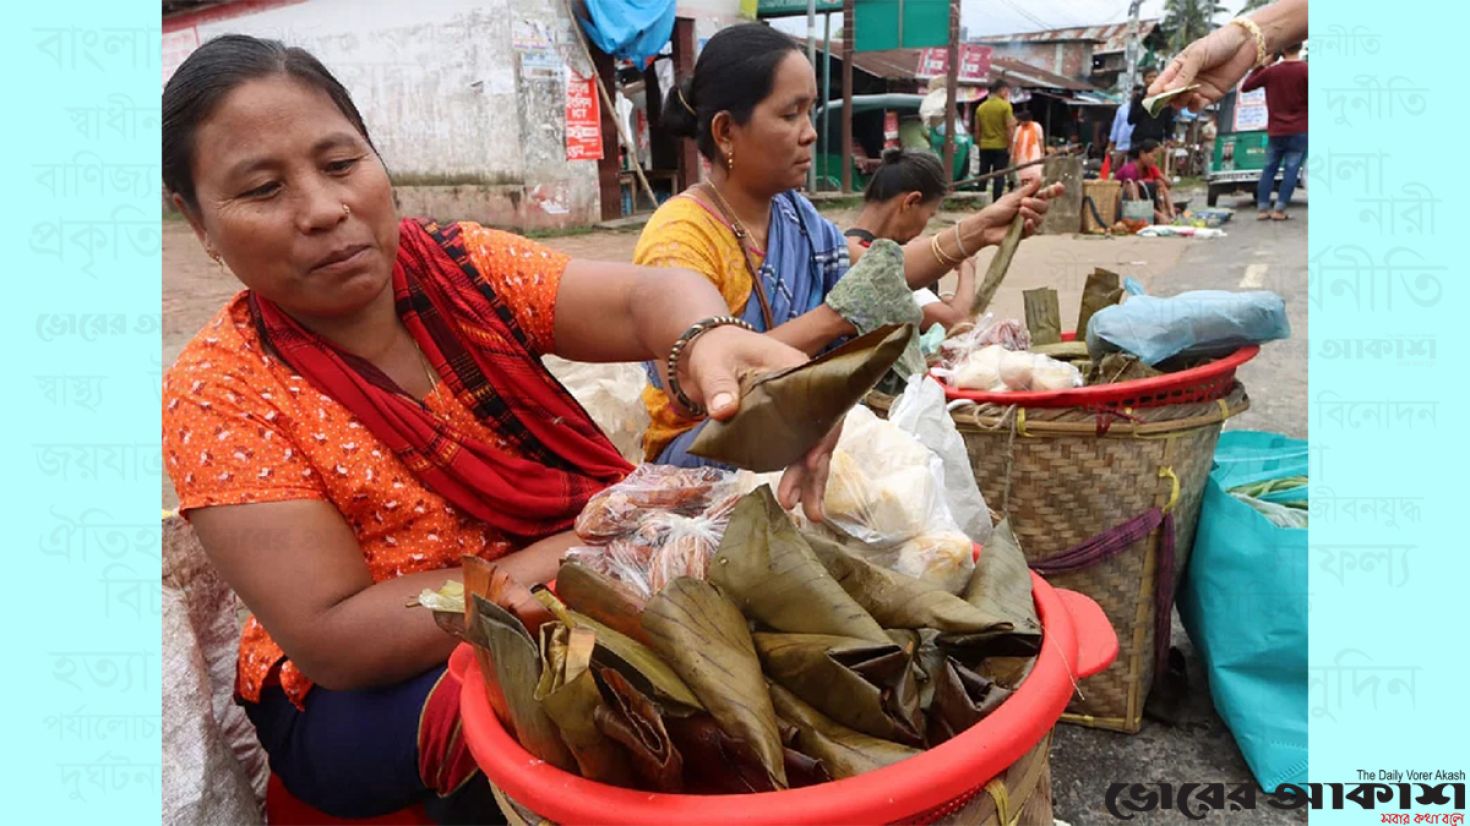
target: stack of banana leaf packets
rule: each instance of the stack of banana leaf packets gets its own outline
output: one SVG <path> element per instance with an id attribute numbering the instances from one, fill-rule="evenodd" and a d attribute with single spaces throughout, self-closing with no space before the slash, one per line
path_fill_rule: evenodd
<path id="1" fill-rule="evenodd" d="M 830 538 L 802 532 L 765 485 L 738 500 L 705 579 L 683 576 L 669 581 L 649 599 L 574 561 L 562 564 L 554 589 L 521 587 L 486 563 L 467 560 L 464 588 L 451 587 L 419 601 L 474 647 L 490 704 L 524 748 L 539 759 L 599 782 L 657 792 L 705 794 L 759 792 L 799 787 L 861 774 L 905 759 L 963 732 L 1002 705 L 1031 670 L 1042 639 L 1025 559 L 1004 521 L 979 556 L 971 579 L 960 594 L 872 563 Z"/>

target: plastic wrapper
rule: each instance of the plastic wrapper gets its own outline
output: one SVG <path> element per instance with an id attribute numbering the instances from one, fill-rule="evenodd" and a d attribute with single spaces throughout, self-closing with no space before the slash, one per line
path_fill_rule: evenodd
<path id="1" fill-rule="evenodd" d="M 914 377 L 890 408 L 888 420 L 912 435 L 940 459 L 943 470 L 943 485 L 946 502 L 955 521 L 965 535 L 982 545 L 988 541 L 993 527 L 987 506 L 976 482 L 972 465 L 964 441 L 947 409 L 947 400 L 939 383 L 929 377 Z"/>
<path id="2" fill-rule="evenodd" d="M 833 454 L 824 504 L 827 521 L 825 528 L 859 541 L 866 548 L 865 558 L 896 571 L 930 581 L 955 593 L 963 588 L 973 567 L 973 541 L 960 529 L 947 503 L 944 465 L 939 456 L 898 425 L 879 419 L 867 408 L 858 407 L 848 414 L 840 442 Z"/>
<path id="3" fill-rule="evenodd" d="M 743 471 L 735 472 L 709 468 L 686 469 L 646 464 L 636 469 L 627 479 L 592 498 L 577 521 L 578 534 L 587 546 L 573 548 L 564 555 L 563 561 L 576 562 L 597 573 L 624 584 L 645 600 L 660 592 L 666 584 L 683 575 L 704 579 L 711 558 L 717 550 L 730 516 L 741 497 L 772 478 Z"/>
<path id="4" fill-rule="evenodd" d="M 1290 328 L 1283 299 L 1273 292 L 1192 291 L 1170 297 L 1134 296 L 1121 305 L 1100 309 L 1090 321 L 1086 336 L 1089 350 L 1095 360 L 1108 352 L 1120 350 L 1134 354 L 1151 367 L 1177 355 L 1214 357 L 1227 355 L 1240 347 L 1290 337 Z"/>
<path id="5" fill-rule="evenodd" d="M 1006 350 L 1023 351 L 1031 347 L 1031 337 L 1023 322 L 1015 319 L 997 320 L 993 314 L 987 313 L 972 325 L 958 325 L 952 330 L 949 338 L 939 346 L 940 366 L 947 369 L 953 369 L 967 359 L 971 353 L 996 344 Z"/>
<path id="6" fill-rule="evenodd" d="M 1038 392 L 1062 390 L 1083 386 L 1083 374 L 1075 365 L 1042 354 L 1007 350 L 996 344 L 976 351 L 952 370 L 935 370 L 938 374 L 956 388 L 986 392 Z"/>
<path id="7" fill-rule="evenodd" d="M 650 422 L 641 394 L 649 381 L 641 363 L 615 363 L 595 364 L 574 362 L 547 355 L 541 361 L 584 408 L 625 458 L 634 463 L 641 461 L 643 454 L 642 436 Z"/>
<path id="8" fill-rule="evenodd" d="M 670 466 L 646 464 L 639 466 L 621 482 L 593 496 L 575 522 L 575 530 L 580 539 L 591 544 L 605 544 L 615 538 L 627 535 L 636 530 L 646 516 L 660 510 L 687 515 L 695 515 L 707 509 L 713 499 L 722 498 L 733 491 L 732 482 L 735 474 L 715 468 L 681 468 Z"/>
<path id="9" fill-rule="evenodd" d="M 1259 512 L 1274 526 L 1282 528 L 1308 528 L 1308 511 L 1303 508 L 1260 499 L 1243 494 L 1233 492 L 1229 494 Z"/>

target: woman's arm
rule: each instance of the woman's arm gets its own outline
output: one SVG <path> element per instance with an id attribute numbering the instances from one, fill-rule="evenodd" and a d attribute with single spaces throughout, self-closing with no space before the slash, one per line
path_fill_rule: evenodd
<path id="1" fill-rule="evenodd" d="M 814 356 L 826 349 L 835 339 L 856 334 L 856 328 L 834 310 L 824 304 L 777 327 L 768 334 L 779 341 L 805 353 L 809 356 Z"/>
<path id="2" fill-rule="evenodd" d="M 958 279 L 955 292 L 950 298 L 923 306 L 924 322 L 923 326 L 926 330 L 934 323 L 942 324 L 946 330 L 970 319 L 969 312 L 976 291 L 975 274 L 977 265 L 973 257 L 963 262 L 958 271 Z"/>
<path id="3" fill-rule="evenodd" d="M 935 236 L 921 236 L 904 246 L 905 278 L 912 290 L 929 287 L 957 266 L 957 262 L 974 255 L 986 246 L 999 244 L 1008 230 L 1011 221 L 1018 212 L 1026 217 L 1025 236 L 1033 235 L 1047 211 L 1051 200 L 1063 192 L 1062 185 L 1056 184 L 1042 188 L 1038 179 L 1025 183 L 973 216 L 965 218 L 954 227 L 937 234 L 941 251 L 951 261 L 945 262 L 933 253 L 932 240 Z"/>
<path id="4" fill-rule="evenodd" d="M 290 501 L 198 508 L 188 516 L 210 561 L 296 665 L 313 682 L 332 690 L 357 690 L 396 683 L 443 663 L 457 642 L 436 625 L 429 611 L 404 607 L 425 588 L 437 589 L 450 580 L 462 580 L 459 567 L 411 574 L 374 584 L 352 530 L 332 504 L 319 500 Z M 496 561 L 521 582 L 543 582 L 554 576 L 559 557 L 576 542 L 574 534 L 558 534 Z"/>
<path id="5" fill-rule="evenodd" d="M 654 361 L 662 374 L 664 362 L 677 339 L 695 322 L 732 312 L 708 278 L 692 271 L 575 260 L 569 263 L 559 284 L 555 314 L 556 355 L 572 360 L 592 362 Z M 695 339 L 679 360 L 680 385 L 695 403 L 704 404 L 713 418 L 725 420 L 739 412 L 740 376 L 792 367 L 808 361 L 809 351 L 786 342 L 826 336 L 817 350 L 844 333 L 830 319 L 842 320 L 833 311 L 818 308 L 764 336 L 731 326 L 716 327 Z M 777 494 L 784 507 L 793 508 L 800 501 L 809 519 L 820 521 L 827 467 L 835 441 L 835 435 L 816 447 L 799 464 L 786 469 Z"/>

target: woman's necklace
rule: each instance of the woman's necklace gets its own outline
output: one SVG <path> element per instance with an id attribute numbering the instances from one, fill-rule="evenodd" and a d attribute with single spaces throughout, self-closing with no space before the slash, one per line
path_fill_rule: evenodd
<path id="1" fill-rule="evenodd" d="M 421 367 L 428 382 L 429 390 L 425 395 L 425 399 L 434 392 L 439 383 L 438 377 L 432 369 L 422 348 L 415 340 L 414 342 L 415 350 Z M 444 414 L 438 414 L 441 419 L 448 419 Z"/>

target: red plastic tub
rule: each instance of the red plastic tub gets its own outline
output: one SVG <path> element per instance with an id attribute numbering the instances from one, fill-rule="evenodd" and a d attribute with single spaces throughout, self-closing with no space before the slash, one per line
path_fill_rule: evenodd
<path id="1" fill-rule="evenodd" d="M 1113 409 L 1157 407 L 1165 405 L 1213 401 L 1228 396 L 1234 384 L 1236 369 L 1256 356 L 1260 349 L 1258 345 L 1245 345 L 1230 355 L 1200 366 L 1151 378 L 1057 391 L 1035 392 L 986 392 L 957 389 L 940 380 L 949 401 L 963 400 L 1007 406 L 1014 405 L 1031 408 L 1056 408 Z M 1075 333 L 1063 333 L 1063 340 L 1075 340 Z"/>
<path id="2" fill-rule="evenodd" d="M 1102 671 L 1118 655 L 1118 639 L 1099 606 L 1084 594 L 1053 588 L 1033 573 L 1033 594 L 1045 635 L 1036 666 L 1015 693 L 987 718 L 951 740 L 914 757 L 860 776 L 793 790 L 743 795 L 674 795 L 653 793 L 600 784 L 561 770 L 529 755 L 503 726 L 488 704 L 477 664 L 467 645 L 461 645 L 450 659 L 450 670 L 462 677 L 461 708 L 465 735 L 474 757 L 490 781 L 512 799 L 556 824 L 625 824 L 640 826 L 656 823 L 741 824 L 822 824 L 889 823 L 919 816 L 951 802 L 967 800 L 1028 751 L 1054 726 L 1072 695 L 1075 681 Z"/>

